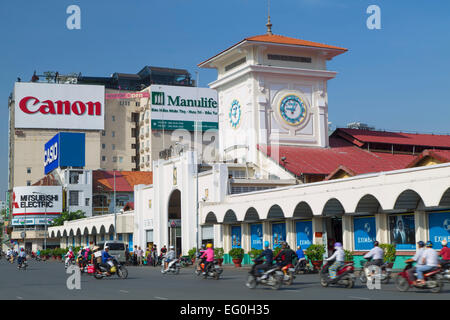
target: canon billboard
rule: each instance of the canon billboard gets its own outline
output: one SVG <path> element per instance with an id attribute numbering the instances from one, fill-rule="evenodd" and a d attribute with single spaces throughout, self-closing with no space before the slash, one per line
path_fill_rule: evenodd
<path id="1" fill-rule="evenodd" d="M 105 91 L 104 86 L 88 85 L 63 84 L 43 83 L 28 83 L 16 82 L 14 91 L 15 97 L 15 128 L 69 129 L 94 130 L 104 130 L 104 114 L 105 102 L 104 104 Z"/>

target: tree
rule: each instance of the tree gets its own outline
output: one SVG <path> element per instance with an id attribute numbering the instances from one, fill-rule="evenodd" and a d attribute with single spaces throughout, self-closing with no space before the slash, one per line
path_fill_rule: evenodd
<path id="1" fill-rule="evenodd" d="M 85 212 L 78 210 L 79 211 L 71 212 L 65 211 L 61 213 L 61 215 L 53 220 L 51 226 L 60 226 L 64 224 L 64 221 L 69 221 L 76 220 L 80 219 L 85 218 Z"/>

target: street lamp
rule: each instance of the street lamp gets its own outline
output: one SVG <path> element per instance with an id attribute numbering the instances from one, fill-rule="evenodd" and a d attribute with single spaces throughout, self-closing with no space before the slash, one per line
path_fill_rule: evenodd
<path id="1" fill-rule="evenodd" d="M 45 224 L 44 241 L 44 250 L 46 250 L 47 231 L 47 216 L 46 218 L 47 212 L 47 194 L 39 192 L 34 191 L 33 194 L 37 194 L 44 195 L 45 197 L 44 205 L 45 213 Z"/>

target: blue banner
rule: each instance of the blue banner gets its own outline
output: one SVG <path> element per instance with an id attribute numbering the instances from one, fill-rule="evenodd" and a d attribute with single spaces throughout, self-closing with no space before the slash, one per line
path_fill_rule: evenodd
<path id="1" fill-rule="evenodd" d="M 429 213 L 429 229 L 430 241 L 432 241 L 434 249 L 442 249 L 441 241 L 445 239 L 450 243 L 450 212 L 435 212 L 433 213 Z"/>
<path id="2" fill-rule="evenodd" d="M 85 166 L 85 133 L 64 132 L 60 132 L 50 139 L 44 146 L 44 173 L 47 174 L 59 167 L 79 167 L 81 168 Z"/>
<path id="3" fill-rule="evenodd" d="M 241 248 L 241 226 L 232 226 L 231 229 L 232 244 L 232 248 Z"/>
<path id="4" fill-rule="evenodd" d="M 272 241 L 273 247 L 274 249 L 280 246 L 283 241 L 286 241 L 286 224 L 284 223 L 276 223 L 272 224 L 272 237 L 273 237 Z"/>
<path id="5" fill-rule="evenodd" d="M 365 251 L 373 249 L 373 244 L 376 239 L 376 226 L 375 217 L 353 217 L 354 235 L 354 246 L 355 250 L 360 251 L 358 250 Z"/>
<path id="6" fill-rule="evenodd" d="M 251 242 L 251 249 L 255 249 L 259 250 L 263 249 L 263 228 L 262 224 L 252 224 L 251 226 L 250 224 Z"/>
<path id="7" fill-rule="evenodd" d="M 416 250 L 415 231 L 415 220 L 413 214 L 408 214 L 406 215 L 393 215 L 389 216 L 389 225 L 391 240 L 392 243 L 396 245 L 397 250 Z"/>
<path id="8" fill-rule="evenodd" d="M 312 220 L 308 220 L 306 221 L 297 221 L 295 225 L 296 231 L 296 238 L 297 246 L 301 246 L 302 250 L 306 249 L 312 244 L 313 238 L 312 224 Z"/>

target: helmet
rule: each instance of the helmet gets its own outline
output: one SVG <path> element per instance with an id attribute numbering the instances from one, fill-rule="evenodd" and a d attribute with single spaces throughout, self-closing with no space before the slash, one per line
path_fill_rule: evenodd
<path id="1" fill-rule="evenodd" d="M 104 248 L 105 250 L 110 248 L 108 247 L 110 246 L 105 246 Z"/>
<path id="2" fill-rule="evenodd" d="M 376 246 L 380 245 L 379 244 L 379 242 L 378 241 L 374 241 L 373 245 Z"/>
<path id="3" fill-rule="evenodd" d="M 334 245 L 335 248 L 340 247 L 342 248 L 342 244 L 340 242 L 336 242 Z"/>
<path id="4" fill-rule="evenodd" d="M 174 249 L 174 246 L 171 245 L 170 247 L 169 245 L 169 249 Z"/>
<path id="5" fill-rule="evenodd" d="M 22 251 L 24 251 L 24 248 L 19 249 Z"/>
<path id="6" fill-rule="evenodd" d="M 212 248 L 213 247 L 212 243 L 209 243 L 205 246 L 208 248 Z"/>
<path id="7" fill-rule="evenodd" d="M 419 241 L 418 243 L 419 247 L 424 247 L 425 245 L 426 244 L 422 241 Z"/>
<path id="8" fill-rule="evenodd" d="M 444 241 L 443 239 L 441 243 L 442 245 L 443 246 L 447 246 L 447 242 L 448 243 L 446 239 L 444 239 Z"/>
<path id="9" fill-rule="evenodd" d="M 427 241 L 426 246 L 427 247 L 431 247 L 429 248 L 433 247 L 433 243 L 431 241 Z"/>
<path id="10" fill-rule="evenodd" d="M 269 241 L 265 241 L 264 243 L 264 247 L 267 248 L 269 247 Z"/>

